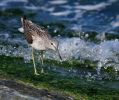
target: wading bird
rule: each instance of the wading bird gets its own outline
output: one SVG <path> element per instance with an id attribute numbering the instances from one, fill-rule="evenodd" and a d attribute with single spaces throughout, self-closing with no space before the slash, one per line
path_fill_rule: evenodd
<path id="1" fill-rule="evenodd" d="M 41 55 L 40 59 L 41 57 L 41 63 L 43 67 L 43 64 L 43 55 L 46 50 L 50 49 L 58 52 L 58 54 L 60 58 L 61 59 L 62 59 L 59 52 L 58 47 L 59 44 L 58 41 L 57 41 L 51 37 L 52 36 L 48 33 L 49 32 L 40 26 L 34 23 L 30 20 L 28 20 L 25 16 L 21 18 L 22 27 L 18 29 L 19 31 L 25 34 L 25 37 L 27 41 L 30 45 L 32 48 L 32 57 L 34 69 L 34 73 L 35 75 L 39 75 L 39 73 L 37 71 L 35 62 L 34 53 L 34 49 L 39 50 L 41 51 Z M 44 71 L 42 66 L 41 73 L 44 73 Z"/>

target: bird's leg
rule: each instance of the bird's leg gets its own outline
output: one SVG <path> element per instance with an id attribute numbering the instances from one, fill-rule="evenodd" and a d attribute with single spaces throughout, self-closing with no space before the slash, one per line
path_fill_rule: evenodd
<path id="1" fill-rule="evenodd" d="M 32 47 L 32 57 L 34 68 L 34 73 L 35 75 L 39 75 L 37 72 L 35 61 L 33 49 Z"/>
<path id="2" fill-rule="evenodd" d="M 41 55 L 40 59 L 41 57 L 41 62 L 42 66 L 41 73 L 44 73 L 43 64 L 43 63 L 44 51 L 41 51 Z"/>
<path id="3" fill-rule="evenodd" d="M 58 49 L 57 47 L 57 49 L 58 55 L 61 61 L 62 61 L 62 58 Z"/>

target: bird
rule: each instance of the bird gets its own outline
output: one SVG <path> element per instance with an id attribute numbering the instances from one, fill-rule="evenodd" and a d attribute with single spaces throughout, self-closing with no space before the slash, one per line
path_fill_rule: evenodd
<path id="1" fill-rule="evenodd" d="M 43 66 L 44 62 L 43 64 L 43 57 L 44 57 L 43 55 L 45 51 L 50 49 L 54 51 L 57 51 L 58 54 L 60 59 L 62 60 L 62 58 L 59 52 L 58 45 L 59 47 L 59 41 L 58 41 L 52 37 L 51 36 L 46 28 L 45 30 L 44 27 L 42 27 L 34 23 L 25 16 L 23 16 L 22 18 L 21 16 L 21 21 L 22 27 L 17 29 L 19 30 L 19 31 L 23 33 L 24 33 L 26 39 L 28 44 L 32 47 L 32 62 L 33 60 L 34 73 L 35 75 L 39 75 L 39 73 L 37 72 L 35 60 L 34 53 L 34 49 L 39 50 L 41 53 L 41 57 L 40 55 L 41 61 L 41 63 L 42 65 Z M 43 67 L 42 68 L 41 71 L 41 73 L 44 73 L 44 71 Z"/>

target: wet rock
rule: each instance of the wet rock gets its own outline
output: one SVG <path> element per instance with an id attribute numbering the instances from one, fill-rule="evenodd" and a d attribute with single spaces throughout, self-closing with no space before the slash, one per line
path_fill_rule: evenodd
<path id="1" fill-rule="evenodd" d="M 16 81 L 6 80 L 0 80 L 0 100 L 73 100 L 73 98 L 66 96 L 56 93 L 51 93 L 47 90 L 43 89 L 37 89 L 31 86 L 28 86 L 27 84 L 27 86 L 23 84 L 15 82 Z"/>

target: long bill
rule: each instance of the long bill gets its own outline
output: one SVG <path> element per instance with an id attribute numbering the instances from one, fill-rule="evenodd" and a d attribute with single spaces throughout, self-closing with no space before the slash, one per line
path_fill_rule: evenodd
<path id="1" fill-rule="evenodd" d="M 57 49 L 58 55 L 60 59 L 61 61 L 62 59 L 62 58 L 59 52 L 58 47 Z"/>
<path id="2" fill-rule="evenodd" d="M 62 59 L 62 58 L 58 49 L 58 46 L 57 48 L 53 45 L 57 52 L 60 59 L 61 61 Z"/>

